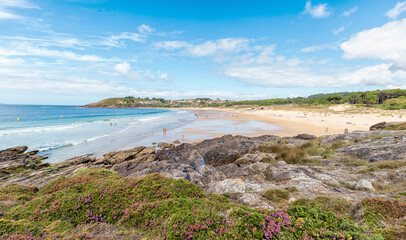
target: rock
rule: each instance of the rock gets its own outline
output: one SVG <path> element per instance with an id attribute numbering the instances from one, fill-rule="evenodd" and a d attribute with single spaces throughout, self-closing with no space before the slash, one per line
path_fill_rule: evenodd
<path id="1" fill-rule="evenodd" d="M 224 165 L 235 162 L 239 157 L 245 154 L 250 150 L 259 146 L 277 142 L 280 138 L 276 136 L 268 135 L 257 137 L 252 137 L 225 135 L 223 137 L 205 140 L 194 145 L 186 143 L 180 144 L 180 145 L 157 151 L 157 158 L 159 161 L 166 160 L 170 160 L 183 161 L 189 158 L 192 150 L 196 150 L 204 159 L 205 163 L 214 166 L 214 167 Z"/>
<path id="2" fill-rule="evenodd" d="M 70 159 L 66 161 L 65 162 L 65 163 L 73 165 L 76 165 L 83 164 L 96 161 L 96 158 L 91 158 L 88 156 L 84 156 L 82 157 L 81 157 Z"/>
<path id="3" fill-rule="evenodd" d="M 288 170 L 278 170 L 273 167 L 271 167 L 267 169 L 265 173 L 266 178 L 268 181 L 272 181 L 281 182 L 291 180 L 293 177 L 292 173 Z"/>
<path id="4" fill-rule="evenodd" d="M 249 153 L 245 154 L 241 157 L 237 159 L 234 163 L 239 165 L 244 164 L 250 164 L 262 161 L 264 159 L 268 159 L 271 161 L 275 160 L 276 154 L 272 153 L 266 153 L 256 152 L 254 153 Z"/>
<path id="5" fill-rule="evenodd" d="M 239 178 L 234 178 L 236 179 L 226 179 L 222 181 L 216 182 L 210 185 L 207 191 L 209 193 L 223 194 L 226 193 L 236 193 L 255 192 L 260 193 L 267 190 L 275 187 L 275 185 L 271 183 L 265 182 L 262 183 L 260 182 L 253 183 L 249 181 L 245 181 Z"/>
<path id="6" fill-rule="evenodd" d="M 27 146 L 19 146 L 0 151 L 0 173 L 7 174 L 7 175 L 12 174 L 21 170 L 22 169 L 37 169 L 42 168 L 47 166 L 47 164 L 42 164 L 42 160 L 47 158 L 35 154 L 39 151 L 32 151 L 25 153 L 28 148 Z"/>
<path id="7" fill-rule="evenodd" d="M 375 190 L 370 181 L 364 179 L 360 179 L 357 183 L 355 187 L 356 190 L 362 190 L 373 191 Z"/>
<path id="8" fill-rule="evenodd" d="M 277 167 L 278 167 L 289 165 L 284 161 L 279 161 L 274 165 Z"/>
<path id="9" fill-rule="evenodd" d="M 26 146 L 18 146 L 16 147 L 10 148 L 0 151 L 0 161 L 6 161 L 16 159 L 21 156 L 19 155 L 22 154 L 29 148 Z"/>
<path id="10" fill-rule="evenodd" d="M 335 150 L 335 152 L 345 155 L 349 155 L 372 162 L 378 161 L 391 160 L 406 159 L 406 133 L 403 132 L 403 135 L 384 136 L 380 136 L 373 138 L 366 139 L 358 141 L 354 144 Z"/>
<path id="11" fill-rule="evenodd" d="M 275 176 L 276 181 L 281 182 L 291 180 L 293 177 L 291 173 L 287 171 L 282 171 L 284 172 L 277 173 Z"/>
<path id="12" fill-rule="evenodd" d="M 99 160 L 98 162 L 104 162 L 108 163 L 112 165 L 119 164 L 126 161 L 129 161 L 136 158 L 137 155 L 145 149 L 147 149 L 144 147 L 138 147 L 134 148 L 127 150 L 120 151 L 108 153 L 103 155 L 103 160 Z"/>
<path id="13" fill-rule="evenodd" d="M 174 146 L 175 145 L 164 142 L 162 142 L 158 144 L 158 148 L 162 149 L 169 148 Z"/>
<path id="14" fill-rule="evenodd" d="M 155 147 L 149 147 L 142 150 L 142 151 L 137 154 L 138 155 L 154 154 L 155 154 Z"/>
<path id="15" fill-rule="evenodd" d="M 308 140 L 313 140 L 317 138 L 316 136 L 308 134 L 299 134 L 293 137 L 293 138 L 297 139 Z"/>
<path id="16" fill-rule="evenodd" d="M 353 218 L 358 220 L 362 219 L 363 215 L 364 215 L 364 211 L 363 206 L 361 202 L 357 202 L 351 205 L 350 213 Z"/>
<path id="17" fill-rule="evenodd" d="M 238 203 L 249 207 L 256 208 L 262 208 L 272 210 L 276 209 L 272 206 L 272 205 L 268 203 L 269 201 L 264 198 L 261 194 L 255 193 L 244 193 L 239 196 L 237 196 L 237 201 Z"/>
<path id="18" fill-rule="evenodd" d="M 370 127 L 370 131 L 383 130 L 387 127 L 393 126 L 404 123 L 405 122 L 381 122 L 376 124 L 375 124 Z"/>

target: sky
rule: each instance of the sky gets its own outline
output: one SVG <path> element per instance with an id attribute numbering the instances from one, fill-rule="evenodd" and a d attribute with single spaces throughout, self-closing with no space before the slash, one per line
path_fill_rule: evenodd
<path id="1" fill-rule="evenodd" d="M 0 103 L 13 104 L 56 104 L 79 105 L 98 101 L 105 98 L 129 96 L 174 99 L 204 97 L 239 100 L 305 96 L 313 94 L 346 91 L 361 91 L 381 89 L 406 88 L 406 1 L 378 0 L 311 0 L 215 0 L 150 0 L 146 1 L 94 0 L 0 0 Z"/>

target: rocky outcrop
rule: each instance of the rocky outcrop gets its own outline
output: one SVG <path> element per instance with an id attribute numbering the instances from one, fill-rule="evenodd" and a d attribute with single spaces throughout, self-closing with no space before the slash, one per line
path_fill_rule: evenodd
<path id="1" fill-rule="evenodd" d="M 360 159 L 364 159 L 373 162 L 378 161 L 391 160 L 406 159 L 406 133 L 404 132 L 400 135 L 396 135 L 382 134 L 386 132 L 382 132 L 380 135 L 372 138 L 367 138 L 363 137 L 363 140 L 354 141 L 352 145 L 337 149 L 335 152 L 345 155 L 350 155 Z"/>
<path id="2" fill-rule="evenodd" d="M 381 122 L 376 124 L 375 124 L 370 127 L 370 131 L 383 130 L 388 127 L 395 126 L 403 123 L 405 122 Z"/>
<path id="3" fill-rule="evenodd" d="M 357 183 L 355 187 L 356 190 L 362 190 L 371 191 L 375 190 L 371 182 L 369 181 L 364 179 L 360 179 Z"/>
<path id="4" fill-rule="evenodd" d="M 0 171 L 3 175 L 7 175 L 17 171 L 20 171 L 26 169 L 39 169 L 45 167 L 50 165 L 46 163 L 42 163 L 42 160 L 46 158 L 41 156 L 36 155 L 38 151 L 34 151 L 26 152 L 29 147 L 23 146 L 19 146 L 17 147 L 11 148 L 0 151 Z"/>
<path id="5" fill-rule="evenodd" d="M 329 136 L 316 140 L 310 135 L 303 135 L 290 138 L 281 138 L 274 136 L 249 137 L 228 135 L 192 144 L 185 143 L 176 145 L 161 142 L 157 147 L 138 147 L 126 150 L 109 153 L 100 158 L 84 156 L 73 159 L 57 164 L 43 164 L 36 152 L 26 152 L 27 147 L 18 147 L 0 151 L 0 170 L 4 173 L 0 179 L 0 185 L 19 184 L 42 187 L 51 181 L 62 176 L 69 176 L 85 168 L 104 168 L 112 170 L 125 177 L 140 177 L 153 173 L 159 173 L 167 177 L 187 179 L 201 186 L 208 192 L 227 195 L 232 201 L 252 207 L 259 207 L 271 209 L 276 208 L 276 204 L 264 198 L 263 193 L 269 189 L 296 189 L 290 193 L 289 202 L 301 198 L 313 198 L 317 196 L 327 196 L 345 198 L 351 201 L 359 201 L 366 197 L 386 196 L 373 189 L 376 183 L 390 185 L 403 183 L 406 176 L 406 167 L 395 169 L 381 169 L 373 174 L 362 173 L 363 166 L 355 166 L 343 164 L 342 160 L 349 156 L 372 161 L 382 161 L 392 159 L 406 159 L 406 131 L 373 131 L 371 132 L 357 132 Z M 326 159 L 322 156 L 303 156 L 310 161 L 322 166 L 309 166 L 294 164 L 287 164 L 279 154 L 270 152 L 261 152 L 259 146 L 283 143 L 290 147 L 296 147 L 309 141 L 319 141 L 322 148 L 336 149 L 333 157 Z M 25 171 L 13 171 L 20 168 Z"/>
<path id="6" fill-rule="evenodd" d="M 166 160 L 183 161 L 190 157 L 190 153 L 194 150 L 198 152 L 203 158 L 206 163 L 215 167 L 231 163 L 237 160 L 240 156 L 261 145 L 265 145 L 277 142 L 280 138 L 276 136 L 268 135 L 257 137 L 251 137 L 226 135 L 219 138 L 205 140 L 196 144 L 182 144 L 178 146 L 171 146 L 157 152 L 157 157 L 159 161 Z"/>

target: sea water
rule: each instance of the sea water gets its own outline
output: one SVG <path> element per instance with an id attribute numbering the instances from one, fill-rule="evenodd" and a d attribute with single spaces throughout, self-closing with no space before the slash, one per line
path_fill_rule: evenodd
<path id="1" fill-rule="evenodd" d="M 39 154 L 47 156 L 47 162 L 59 162 L 76 156 L 87 155 L 94 155 L 99 156 L 108 152 L 143 145 L 151 145 L 152 141 L 176 140 L 178 136 L 162 134 L 162 129 L 175 129 L 190 123 L 194 120 L 193 115 L 186 111 L 179 110 L 151 109 L 89 108 L 83 108 L 75 106 L 29 105 L 0 105 L 0 149 L 23 145 L 28 146 L 30 150 L 40 150 Z"/>
<path id="2" fill-rule="evenodd" d="M 227 113 L 213 112 L 208 111 L 199 118 L 193 111 L 170 109 L 110 108 L 84 108 L 76 106 L 28 105 L 0 105 L 0 150 L 17 146 L 28 146 L 29 150 L 38 150 L 40 155 L 48 157 L 45 162 L 60 162 L 75 157 L 87 155 L 99 157 L 106 153 L 141 146 L 150 146 L 160 142 L 169 142 L 177 140 L 195 141 L 225 134 L 250 134 L 254 133 L 267 134 L 280 128 L 273 125 L 257 121 L 242 121 L 226 119 Z M 205 115 L 209 113 L 210 117 L 207 120 Z"/>

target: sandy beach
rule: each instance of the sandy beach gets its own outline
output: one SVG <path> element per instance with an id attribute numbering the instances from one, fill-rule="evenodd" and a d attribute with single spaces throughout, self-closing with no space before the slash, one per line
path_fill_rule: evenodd
<path id="1" fill-rule="evenodd" d="M 232 121 L 236 126 L 251 121 L 257 121 L 264 122 L 279 127 L 277 130 L 272 129 L 266 130 L 260 128 L 244 133 L 238 132 L 238 126 L 232 134 L 240 134 L 250 136 L 256 136 L 266 134 L 270 134 L 283 137 L 296 135 L 301 133 L 305 133 L 319 136 L 344 133 L 347 128 L 349 132 L 358 131 L 368 131 L 371 126 L 379 122 L 393 122 L 404 121 L 406 118 L 406 111 L 392 111 L 373 108 L 364 108 L 347 105 L 338 105 L 327 108 L 315 109 L 284 106 L 283 107 L 249 108 L 240 108 L 236 109 L 232 108 L 185 108 L 185 110 L 193 111 L 202 116 L 196 120 L 199 122 L 206 121 L 218 121 L 219 117 Z M 216 131 L 213 131 L 214 125 L 209 131 L 207 128 L 199 126 L 193 129 L 187 129 L 183 132 L 186 136 L 190 134 L 205 134 L 214 137 L 220 136 L 225 134 L 220 128 L 225 126 L 218 125 Z M 224 113 L 222 114 L 213 114 L 213 111 Z"/>

